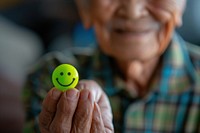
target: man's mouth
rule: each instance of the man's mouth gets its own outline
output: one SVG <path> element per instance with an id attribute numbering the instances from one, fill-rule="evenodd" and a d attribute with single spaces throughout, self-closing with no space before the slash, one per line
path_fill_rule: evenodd
<path id="1" fill-rule="evenodd" d="M 114 29 L 113 32 L 119 34 L 126 34 L 139 35 L 145 34 L 151 31 L 149 30 L 141 30 L 139 31 L 140 30 L 135 31 L 137 30 L 133 30 L 127 29 L 128 30 L 124 29 Z"/>
<path id="2" fill-rule="evenodd" d="M 154 30 L 158 30 L 159 29 L 159 25 L 154 21 L 152 20 L 148 20 L 134 21 L 121 19 L 117 19 L 113 21 L 112 20 L 112 24 L 110 26 L 111 33 L 112 32 L 116 34 L 127 35 L 125 34 L 130 35 L 136 35 L 136 36 L 140 35 L 144 35 Z"/>

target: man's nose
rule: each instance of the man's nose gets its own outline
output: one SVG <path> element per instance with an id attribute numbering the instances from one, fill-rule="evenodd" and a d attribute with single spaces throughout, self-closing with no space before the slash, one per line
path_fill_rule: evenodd
<path id="1" fill-rule="evenodd" d="M 145 5 L 146 5 L 145 0 L 120 0 L 119 13 L 124 16 L 129 18 L 136 19 L 140 18 L 148 13 L 147 12 Z"/>

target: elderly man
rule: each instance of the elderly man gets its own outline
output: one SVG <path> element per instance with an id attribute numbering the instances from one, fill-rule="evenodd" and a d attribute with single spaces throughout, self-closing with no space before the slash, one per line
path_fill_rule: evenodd
<path id="1" fill-rule="evenodd" d="M 79 56 L 78 64 L 76 64 L 82 79 L 90 79 L 88 80 L 81 80 L 76 88 L 65 92 L 61 92 L 54 88 L 50 90 L 52 85 L 47 71 L 42 71 L 46 68 L 50 74 L 57 64 L 63 63 L 55 59 L 44 63 L 42 67 L 38 68 L 30 75 L 29 84 L 26 88 L 26 92 L 30 92 L 28 99 L 29 108 L 27 108 L 29 112 L 29 118 L 37 124 L 37 118 L 39 112 L 39 126 L 42 133 L 52 132 L 57 133 L 61 132 L 64 133 L 73 132 L 77 133 L 116 132 L 194 132 L 200 132 L 200 109 L 200 59 L 199 48 L 183 41 L 181 37 L 174 32 L 174 29 L 182 24 L 182 16 L 185 5 L 185 0 L 77 0 L 78 9 L 85 28 L 94 27 L 99 46 L 94 55 L 87 57 Z M 42 99 L 43 101 L 42 110 L 40 107 Z M 45 76 L 47 80 L 43 80 Z"/>

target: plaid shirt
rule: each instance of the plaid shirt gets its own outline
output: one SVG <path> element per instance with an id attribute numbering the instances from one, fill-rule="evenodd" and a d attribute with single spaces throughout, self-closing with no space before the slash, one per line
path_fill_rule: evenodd
<path id="1" fill-rule="evenodd" d="M 56 66 L 62 63 L 70 63 L 76 66 L 80 75 L 80 79 L 92 79 L 98 82 L 102 87 L 109 97 L 113 113 L 114 121 L 115 133 L 134 133 L 132 132 L 141 133 L 155 133 L 159 132 L 166 133 L 173 133 L 180 132 L 195 133 L 200 132 L 200 47 L 185 42 L 177 35 L 175 34 L 169 46 L 163 55 L 161 60 L 160 67 L 155 73 L 149 87 L 149 92 L 142 98 L 135 97 L 126 88 L 125 83 L 121 77 L 119 72 L 113 64 L 112 59 L 106 56 L 99 51 L 95 51 L 93 55 L 78 55 L 76 54 L 68 56 L 64 56 L 61 54 L 48 54 L 32 68 L 28 77 L 23 93 L 23 99 L 25 104 L 26 114 L 26 123 L 24 128 L 24 132 L 39 132 L 38 123 L 38 115 L 41 110 L 41 104 L 48 91 L 53 87 L 51 80 L 51 74 Z"/>

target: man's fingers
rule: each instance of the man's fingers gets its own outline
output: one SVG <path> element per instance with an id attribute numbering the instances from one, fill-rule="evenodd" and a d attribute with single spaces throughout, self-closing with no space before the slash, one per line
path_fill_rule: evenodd
<path id="1" fill-rule="evenodd" d="M 72 90 L 69 90 L 64 93 L 63 94 L 60 99 L 57 106 L 57 110 L 53 121 L 50 126 L 50 132 L 54 133 L 58 133 L 60 132 L 64 133 L 68 133 L 70 132 L 73 120 L 73 116 L 75 112 L 77 105 L 79 97 L 79 91 L 75 89 L 70 89 Z"/>
<path id="2" fill-rule="evenodd" d="M 94 98 L 94 101 L 97 102 L 98 102 L 103 92 L 101 88 L 97 83 L 92 80 L 80 80 L 78 85 L 76 87 L 77 89 L 81 91 L 81 90 L 85 89 L 89 89 L 92 94 Z"/>
<path id="3" fill-rule="evenodd" d="M 92 118 L 94 103 L 94 97 L 91 93 L 91 91 L 87 89 L 82 89 L 84 90 L 81 90 L 78 104 L 75 115 L 74 115 L 72 128 L 71 132 L 74 133 L 89 133 L 90 131 L 91 126 Z"/>
<path id="4" fill-rule="evenodd" d="M 103 122 L 101 114 L 100 109 L 97 103 L 94 103 L 94 108 L 93 112 L 92 123 L 90 133 L 105 133 L 104 123 Z"/>
<path id="5" fill-rule="evenodd" d="M 113 118 L 110 104 L 108 100 L 108 99 L 105 94 L 103 95 L 102 95 L 98 103 L 98 105 L 100 109 L 101 114 L 104 125 L 105 131 L 107 133 L 114 133 L 114 129 L 112 119 L 113 121 Z"/>
<path id="6" fill-rule="evenodd" d="M 108 98 L 105 93 L 104 93 L 99 85 L 95 82 L 91 80 L 82 80 L 78 83 L 80 84 L 76 87 L 80 90 L 84 90 L 85 88 L 89 89 L 91 93 L 94 97 L 94 103 L 95 101 L 98 105 L 98 106 L 100 109 L 101 114 L 102 118 L 104 124 L 105 132 L 109 133 L 114 132 L 113 121 L 112 123 L 113 118 L 110 104 Z"/>
<path id="7" fill-rule="evenodd" d="M 51 89 L 48 93 L 46 97 L 43 102 L 42 109 L 42 110 L 39 116 L 39 122 L 40 130 L 44 132 L 48 130 L 49 129 L 49 125 L 50 125 L 52 121 L 56 111 L 56 107 L 59 100 L 62 92 L 61 92 L 58 90 L 54 88 L 55 89 Z"/>

